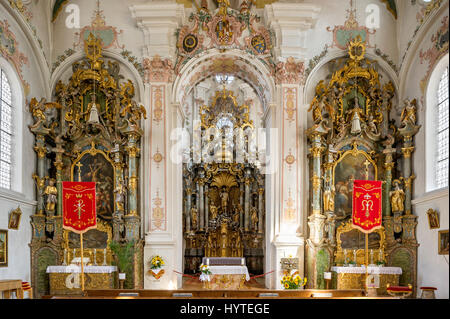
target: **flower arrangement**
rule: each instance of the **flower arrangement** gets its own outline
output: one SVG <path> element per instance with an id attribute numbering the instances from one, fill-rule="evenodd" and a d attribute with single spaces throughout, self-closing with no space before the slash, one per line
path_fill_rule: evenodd
<path id="1" fill-rule="evenodd" d="M 158 255 L 157 255 L 153 257 L 152 258 L 150 262 L 150 268 L 153 269 L 158 269 L 162 268 L 162 267 L 165 263 L 163 259 Z"/>
<path id="2" fill-rule="evenodd" d="M 211 273 L 210 268 L 209 270 L 209 265 L 207 265 L 201 264 L 200 267 L 200 272 L 205 275 L 210 275 Z"/>
<path id="3" fill-rule="evenodd" d="M 298 289 L 301 287 L 305 286 L 307 282 L 307 278 L 305 276 L 303 279 L 298 275 L 293 276 L 289 275 L 284 275 L 281 281 L 281 283 L 285 289 Z"/>

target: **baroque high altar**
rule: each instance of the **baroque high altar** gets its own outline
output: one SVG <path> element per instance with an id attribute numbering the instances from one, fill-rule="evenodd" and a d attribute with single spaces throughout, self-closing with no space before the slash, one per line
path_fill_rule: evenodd
<path id="1" fill-rule="evenodd" d="M 97 181 L 97 205 L 98 227 L 85 235 L 86 254 L 98 264 L 113 262 L 110 241 L 135 242 L 135 253 L 125 287 L 153 289 L 182 288 L 181 273 L 198 273 L 203 257 L 244 257 L 251 274 L 273 273 L 265 277 L 266 288 L 281 288 L 280 279 L 283 275 L 281 258 L 295 258 L 301 276 L 308 277 L 308 288 L 325 288 L 324 272 L 345 263 L 347 251 L 355 251 L 358 264 L 364 261 L 364 242 L 360 233 L 351 227 L 352 180 L 369 178 L 383 181 L 383 228 L 370 235 L 369 245 L 377 261 L 402 268 L 401 285 L 416 284 L 417 246 L 415 227 L 418 222 L 410 204 L 414 177 L 411 165 L 415 135 L 420 128 L 416 123 L 416 100 L 408 100 L 398 107 L 396 87 L 375 60 L 366 57 L 367 43 L 360 38 L 351 39 L 345 52 L 332 63 L 332 74 L 327 78 L 307 77 L 301 40 L 314 25 L 320 9 L 313 4 L 279 3 L 265 5 L 263 18 L 254 13 L 250 1 L 240 1 L 239 8 L 231 8 L 229 0 L 221 0 L 213 11 L 205 0 L 185 21 L 183 4 L 151 2 L 131 7 L 133 17 L 146 36 L 141 74 L 129 63 L 117 62 L 114 54 L 103 48 L 102 39 L 91 34 L 85 39 L 83 57 L 65 69 L 55 86 L 52 101 L 32 99 L 28 106 L 35 122 L 29 127 L 36 138 L 37 170 L 33 178 L 36 184 L 37 208 L 32 218 L 33 233 L 31 245 L 32 279 L 38 296 L 48 294 L 47 266 L 60 264 L 79 256 L 79 236 L 62 230 L 62 181 Z M 157 254 L 165 260 L 165 274 L 158 278 L 150 275 L 150 260 Z M 188 145 L 178 152 L 177 127 L 187 132 Z M 260 129 L 264 129 L 263 143 L 254 141 Z M 282 36 L 296 29 L 294 41 Z M 314 86 L 312 97 L 308 97 L 306 86 Z M 210 132 L 220 132 L 220 139 Z M 196 133 L 201 143 L 194 143 Z M 235 129 L 243 135 L 232 134 Z M 401 116 L 394 111 L 401 108 Z"/>

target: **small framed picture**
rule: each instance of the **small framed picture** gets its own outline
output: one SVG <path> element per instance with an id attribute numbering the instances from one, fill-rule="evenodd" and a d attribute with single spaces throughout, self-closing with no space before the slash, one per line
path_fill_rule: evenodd
<path id="1" fill-rule="evenodd" d="M 18 230 L 19 228 L 21 217 L 22 213 L 20 207 L 16 208 L 18 209 L 13 210 L 10 214 L 8 226 L 9 229 Z"/>
<path id="2" fill-rule="evenodd" d="M 0 267 L 7 267 L 8 265 L 8 231 L 6 230 L 0 230 Z"/>
<path id="3" fill-rule="evenodd" d="M 448 255 L 449 253 L 449 230 L 442 230 L 444 231 L 439 231 L 438 240 L 439 247 L 438 251 L 438 254 L 443 255 Z"/>
<path id="4" fill-rule="evenodd" d="M 440 228 L 439 216 L 437 211 L 432 209 L 430 209 L 427 211 L 427 215 L 430 229 L 436 229 Z"/>

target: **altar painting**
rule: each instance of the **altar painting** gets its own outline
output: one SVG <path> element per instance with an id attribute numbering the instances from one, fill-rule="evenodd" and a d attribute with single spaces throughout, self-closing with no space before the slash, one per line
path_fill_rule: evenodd
<path id="1" fill-rule="evenodd" d="M 355 154 L 349 153 L 343 157 L 341 161 L 339 161 L 335 168 L 335 173 L 334 177 L 335 185 L 335 213 L 338 218 L 343 219 L 352 215 L 352 203 L 353 181 L 356 180 L 366 180 L 366 165 L 367 157 L 362 153 Z M 368 168 L 369 176 L 369 180 L 375 180 L 376 178 L 375 169 L 372 163 L 369 163 Z"/>
<path id="2" fill-rule="evenodd" d="M 114 207 L 114 196 L 113 192 L 114 188 L 114 171 L 111 164 L 101 152 L 94 155 L 87 153 L 78 161 L 81 165 L 81 181 L 86 182 L 96 182 L 96 196 L 97 204 L 96 206 L 97 216 L 105 220 L 111 220 Z M 74 179 L 78 179 L 78 162 L 73 169 Z"/>

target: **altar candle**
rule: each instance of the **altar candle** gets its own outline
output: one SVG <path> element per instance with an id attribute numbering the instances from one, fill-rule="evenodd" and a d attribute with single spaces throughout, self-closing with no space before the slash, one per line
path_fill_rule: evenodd
<path id="1" fill-rule="evenodd" d="M 371 262 L 369 263 L 373 264 L 373 249 L 370 250 Z"/>
<path id="2" fill-rule="evenodd" d="M 241 265 L 244 266 L 245 264 L 244 260 L 246 259 L 242 258 L 241 259 Z"/>
<path id="3" fill-rule="evenodd" d="M 67 265 L 66 258 L 67 251 L 64 247 L 63 260 L 63 265 Z"/>
<path id="4" fill-rule="evenodd" d="M 207 258 L 206 261 L 206 265 L 209 265 L 209 258 Z"/>
<path id="5" fill-rule="evenodd" d="M 76 250 L 74 247 L 73 252 L 73 258 L 76 258 Z"/>
<path id="6" fill-rule="evenodd" d="M 107 254 L 106 247 L 103 252 L 104 256 L 104 258 L 103 265 L 106 266 L 107 265 L 106 262 L 106 252 Z"/>
<path id="7" fill-rule="evenodd" d="M 96 258 L 96 249 L 94 249 L 94 265 L 97 265 Z"/>
<path id="8" fill-rule="evenodd" d="M 379 257 L 380 261 L 383 261 L 383 254 L 381 248 L 379 252 Z"/>

